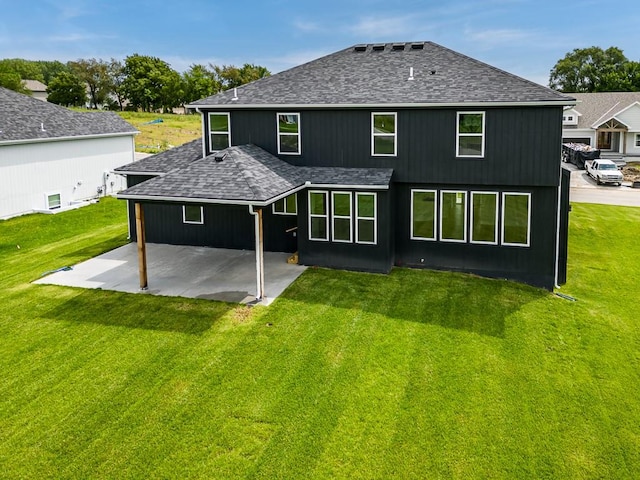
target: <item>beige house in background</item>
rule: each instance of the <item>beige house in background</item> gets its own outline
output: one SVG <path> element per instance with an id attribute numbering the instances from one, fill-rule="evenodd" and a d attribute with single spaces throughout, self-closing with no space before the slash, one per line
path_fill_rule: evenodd
<path id="1" fill-rule="evenodd" d="M 26 88 L 32 92 L 32 97 L 40 100 L 47 101 L 47 86 L 41 82 L 36 80 L 24 80 L 23 84 Z"/>
<path id="2" fill-rule="evenodd" d="M 590 144 L 604 152 L 617 153 L 628 156 L 640 156 L 640 92 L 601 92 L 597 93 L 571 93 L 577 100 L 577 104 L 573 107 L 566 107 L 563 113 L 563 142 L 573 142 Z"/>

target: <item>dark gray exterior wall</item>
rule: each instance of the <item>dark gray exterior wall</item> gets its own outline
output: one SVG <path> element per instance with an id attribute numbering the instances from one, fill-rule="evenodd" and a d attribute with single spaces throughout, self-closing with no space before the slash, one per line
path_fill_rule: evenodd
<path id="1" fill-rule="evenodd" d="M 215 110 L 230 112 L 232 145 L 255 144 L 277 156 L 277 139 L 276 116 L 278 112 L 301 113 L 302 155 L 278 155 L 282 159 L 295 165 L 355 167 L 381 167 L 394 169 L 394 182 L 446 183 L 451 185 L 482 184 L 558 186 L 558 160 L 561 154 L 562 107 L 478 108 L 423 109 L 361 109 L 327 110 L 292 109 L 270 110 Z M 460 111 L 484 111 L 486 124 L 486 148 L 484 158 L 456 158 L 456 114 Z M 371 114 L 375 110 L 397 112 L 397 131 L 398 157 L 372 157 L 371 152 Z M 205 112 L 204 119 L 209 121 Z"/>

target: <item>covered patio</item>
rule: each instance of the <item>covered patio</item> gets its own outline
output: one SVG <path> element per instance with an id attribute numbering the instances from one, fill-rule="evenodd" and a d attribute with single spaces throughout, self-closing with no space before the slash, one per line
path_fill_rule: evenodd
<path id="1" fill-rule="evenodd" d="M 33 283 L 110 290 L 124 292 L 206 299 L 249 304 L 256 302 L 256 267 L 254 251 L 160 244 L 147 244 L 147 266 L 151 280 L 147 290 L 140 290 L 137 244 L 131 243 L 74 266 L 69 270 L 55 272 L 38 280 Z M 283 292 L 307 267 L 287 263 L 288 253 L 264 252 L 265 289 L 261 304 L 269 304 Z"/>

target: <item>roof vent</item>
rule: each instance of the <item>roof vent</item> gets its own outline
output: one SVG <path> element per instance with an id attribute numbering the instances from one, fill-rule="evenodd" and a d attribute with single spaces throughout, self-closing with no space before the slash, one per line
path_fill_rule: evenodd
<path id="1" fill-rule="evenodd" d="M 372 48 L 375 51 L 383 51 L 385 47 L 385 44 L 374 44 Z"/>
<path id="2" fill-rule="evenodd" d="M 405 48 L 405 44 L 403 43 L 394 43 L 392 46 L 392 50 L 397 51 L 403 51 Z"/>
<path id="3" fill-rule="evenodd" d="M 359 44 L 354 47 L 354 51 L 358 52 L 362 52 L 366 51 L 367 45 L 365 44 Z"/>
<path id="4" fill-rule="evenodd" d="M 238 89 L 234 87 L 233 92 L 233 98 L 231 100 L 233 101 L 237 101 L 238 99 L 237 90 Z"/>
<path id="5" fill-rule="evenodd" d="M 410 67 L 408 80 L 414 80 L 414 68 L 412 67 Z"/>
<path id="6" fill-rule="evenodd" d="M 414 50 L 420 50 L 424 49 L 424 43 L 414 43 L 411 45 L 411 49 Z"/>
<path id="7" fill-rule="evenodd" d="M 227 154 L 227 152 L 218 152 L 214 154 L 214 160 L 217 162 L 221 162 L 226 158 Z"/>
<path id="8" fill-rule="evenodd" d="M 41 123 L 41 130 L 42 132 L 46 132 L 46 130 L 44 126 L 44 123 Z"/>
<path id="9" fill-rule="evenodd" d="M 430 70 L 430 74 L 432 75 L 434 75 L 438 72 L 435 70 Z"/>

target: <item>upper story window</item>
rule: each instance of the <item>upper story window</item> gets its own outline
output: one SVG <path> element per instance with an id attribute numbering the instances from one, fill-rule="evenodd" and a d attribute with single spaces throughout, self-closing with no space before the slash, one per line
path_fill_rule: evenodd
<path id="1" fill-rule="evenodd" d="M 210 145 L 210 151 L 214 152 L 226 149 L 230 146 L 230 113 L 224 113 L 210 112 L 209 117 Z"/>
<path id="2" fill-rule="evenodd" d="M 300 122 L 300 113 L 277 113 L 278 137 L 278 154 L 284 154 L 299 155 L 301 152 L 301 144 L 300 139 L 301 135 Z"/>
<path id="3" fill-rule="evenodd" d="M 384 112 L 378 113 L 374 112 L 372 115 L 372 156 L 397 156 L 397 131 L 396 127 L 397 119 L 397 114 L 394 112 Z"/>
<path id="4" fill-rule="evenodd" d="M 485 112 L 457 112 L 457 134 L 456 157 L 476 157 L 480 158 L 484 157 L 485 141 Z"/>

